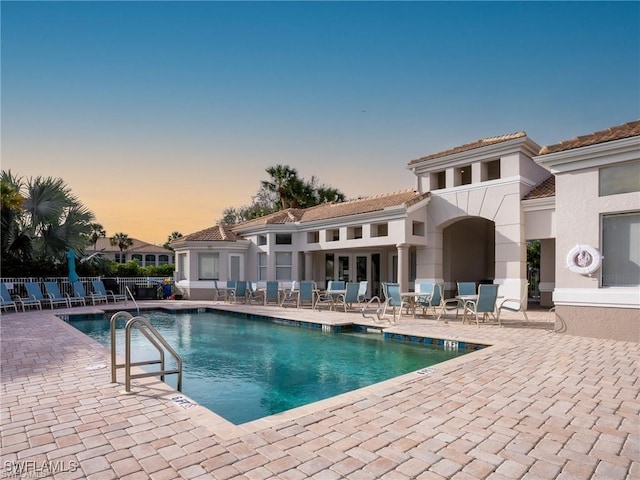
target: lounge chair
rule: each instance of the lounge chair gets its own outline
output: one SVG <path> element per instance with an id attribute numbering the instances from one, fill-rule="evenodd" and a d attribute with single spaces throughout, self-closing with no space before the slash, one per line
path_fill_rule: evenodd
<path id="1" fill-rule="evenodd" d="M 0 309 L 5 309 L 14 308 L 15 312 L 18 312 L 18 308 L 16 302 L 12 298 L 8 291 L 7 287 L 5 283 L 0 283 Z"/>
<path id="2" fill-rule="evenodd" d="M 109 296 L 113 301 L 115 303 L 121 301 L 126 301 L 126 295 L 122 294 L 117 294 L 110 290 L 106 289 L 102 280 L 93 280 L 92 283 L 95 294 L 106 297 L 108 302 Z"/>
<path id="3" fill-rule="evenodd" d="M 524 316 L 526 322 L 529 322 L 528 317 L 526 312 L 526 308 L 528 299 L 528 289 L 529 283 L 526 283 L 524 287 L 524 292 L 521 299 L 514 299 L 508 298 L 501 301 L 497 308 L 497 320 L 499 325 L 501 326 L 500 314 L 502 310 L 506 310 L 512 312 L 522 312 Z"/>
<path id="4" fill-rule="evenodd" d="M 60 298 L 55 299 L 50 297 L 49 295 L 45 296 L 42 291 L 39 283 L 35 282 L 25 282 L 25 288 L 30 298 L 34 299 L 40 302 L 41 305 L 48 303 L 51 309 L 53 309 L 54 305 L 63 305 L 68 308 L 68 303 L 66 299 Z"/>
<path id="5" fill-rule="evenodd" d="M 330 311 L 333 307 L 334 303 L 339 295 L 344 293 L 345 289 L 345 281 L 336 281 L 330 280 L 327 284 L 327 289 L 323 292 L 317 292 L 313 308 L 319 308 L 323 306 L 323 305 L 329 307 Z"/>
<path id="6" fill-rule="evenodd" d="M 409 307 L 408 303 L 404 302 L 401 295 L 399 283 L 382 283 L 385 299 L 382 316 L 386 316 L 388 307 L 392 307 L 393 319 L 393 323 L 396 323 L 396 320 L 401 318 L 402 314 L 402 308 L 407 308 Z M 398 314 L 396 314 L 396 309 L 398 309 Z"/>
<path id="7" fill-rule="evenodd" d="M 81 281 L 73 282 L 74 298 L 83 298 L 85 301 L 90 300 L 94 306 L 98 302 L 104 301 L 106 303 L 108 302 L 107 297 L 95 293 L 87 294 L 83 284 Z"/>
<path id="8" fill-rule="evenodd" d="M 353 304 L 359 304 L 359 293 L 360 287 L 358 283 L 347 283 L 346 288 L 344 293 L 340 294 L 334 299 L 333 306 L 337 308 L 339 306 L 343 306 L 346 314 L 347 310 L 353 308 Z"/>
<path id="9" fill-rule="evenodd" d="M 47 294 L 50 299 L 58 301 L 61 300 L 65 300 L 67 304 L 67 307 L 72 307 L 74 303 L 79 304 L 86 306 L 85 298 L 72 297 L 67 294 L 62 294 L 59 287 L 58 283 L 54 281 L 44 282 L 45 289 Z"/>
<path id="10" fill-rule="evenodd" d="M 280 290 L 278 281 L 266 281 L 266 287 L 265 294 L 263 298 L 263 304 L 266 305 L 271 302 L 275 302 L 278 305 L 280 305 Z"/>
<path id="11" fill-rule="evenodd" d="M 479 327 L 480 317 L 481 313 L 483 322 L 488 319 L 489 314 L 493 315 L 495 311 L 499 285 L 495 284 L 481 284 L 478 290 L 477 300 L 466 300 L 463 306 L 464 312 L 463 319 L 463 323 L 466 323 L 467 313 L 475 314 L 476 319 L 476 323 Z"/>
<path id="12" fill-rule="evenodd" d="M 306 305 L 310 306 L 313 310 L 315 299 L 316 299 L 317 289 L 316 283 L 313 281 L 301 281 L 300 283 L 299 292 L 297 300 L 297 307 L 299 308 Z"/>
<path id="13" fill-rule="evenodd" d="M 20 305 L 23 311 L 26 311 L 26 307 L 36 307 L 41 310 L 42 308 L 42 304 L 40 299 L 43 298 L 42 292 L 41 292 L 37 283 L 33 282 L 25 282 L 24 286 L 27 291 L 27 297 L 14 296 L 15 301 Z"/>

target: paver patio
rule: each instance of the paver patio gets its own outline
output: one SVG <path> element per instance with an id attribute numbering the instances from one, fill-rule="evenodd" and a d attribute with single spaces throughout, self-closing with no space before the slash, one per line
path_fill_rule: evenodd
<path id="1" fill-rule="evenodd" d="M 55 316 L 69 311 L 60 309 L 1 315 L 2 428 L 1 432 L 2 478 L 21 478 L 154 479 L 371 479 L 599 479 L 608 480 L 640 478 L 640 344 L 563 335 L 551 332 L 551 313 L 530 311 L 531 327 L 468 326 L 452 319 L 448 324 L 404 317 L 389 330 L 400 333 L 492 344 L 489 348 L 416 372 L 331 399 L 236 427 L 200 406 L 185 409 L 171 399 L 177 393 L 155 379 L 134 380 L 134 393 L 125 393 L 123 383 L 110 384 L 108 351 Z M 173 305 L 222 307 L 316 322 L 366 322 L 359 314 L 222 304 L 211 302 L 177 302 Z M 98 311 L 95 307 L 72 308 L 73 313 Z M 144 303 L 166 306 L 169 302 Z"/>

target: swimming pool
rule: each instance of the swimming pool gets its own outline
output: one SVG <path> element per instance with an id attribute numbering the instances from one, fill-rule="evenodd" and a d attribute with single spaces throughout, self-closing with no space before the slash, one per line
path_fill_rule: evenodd
<path id="1" fill-rule="evenodd" d="M 295 328 L 275 323 L 266 318 L 247 318 L 240 315 L 210 311 L 202 313 L 186 313 L 142 312 L 183 359 L 183 393 L 232 423 L 239 424 L 281 412 L 427 367 L 464 354 L 466 350 L 446 350 L 428 345 L 384 339 L 380 333 L 347 332 L 333 333 L 311 328 Z M 70 316 L 69 323 L 105 346 L 110 346 L 109 315 L 99 319 L 79 319 Z M 132 361 L 157 358 L 157 353 L 134 328 L 132 332 Z M 124 358 L 124 319 L 118 322 L 117 353 Z M 175 375 L 167 375 L 166 382 L 175 387 Z"/>

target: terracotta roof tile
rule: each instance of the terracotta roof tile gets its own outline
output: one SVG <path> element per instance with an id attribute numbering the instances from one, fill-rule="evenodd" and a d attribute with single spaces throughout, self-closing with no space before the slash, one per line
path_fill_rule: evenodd
<path id="1" fill-rule="evenodd" d="M 640 120 L 630 122 L 617 126 L 612 127 L 586 135 L 580 136 L 551 145 L 542 147 L 539 154 L 543 155 L 568 150 L 622 139 L 636 136 L 640 136 Z"/>
<path id="2" fill-rule="evenodd" d="M 179 239 L 181 241 L 233 241 L 242 240 L 242 238 L 233 231 L 230 226 L 224 225 L 215 225 L 215 226 L 184 236 Z"/>
<path id="3" fill-rule="evenodd" d="M 409 161 L 408 165 L 419 163 L 430 160 L 443 157 L 450 155 L 488 146 L 519 138 L 526 137 L 526 132 L 521 131 L 515 133 L 483 139 L 447 150 Z"/>
<path id="4" fill-rule="evenodd" d="M 169 251 L 161 246 L 155 245 L 133 238 L 133 244 L 125 250 L 129 253 L 143 252 L 147 253 L 167 253 Z M 116 246 L 111 245 L 109 236 L 104 238 L 98 238 L 95 249 L 98 251 L 111 252 L 120 252 L 120 249 Z M 93 244 L 90 244 L 87 248 L 87 254 L 94 250 Z"/>
<path id="5" fill-rule="evenodd" d="M 541 198 L 546 198 L 555 196 L 555 176 L 553 175 L 539 184 L 535 186 L 524 196 L 524 200 L 536 199 Z"/>

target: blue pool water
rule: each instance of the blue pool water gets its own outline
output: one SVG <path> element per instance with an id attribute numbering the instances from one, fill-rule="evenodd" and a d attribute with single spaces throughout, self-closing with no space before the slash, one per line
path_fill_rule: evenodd
<path id="1" fill-rule="evenodd" d="M 447 351 L 434 347 L 383 339 L 380 333 L 334 333 L 306 328 L 298 328 L 256 319 L 250 319 L 235 315 L 208 312 L 204 313 L 147 313 L 143 314 L 179 354 L 183 362 L 183 393 L 236 425 L 330 397 L 426 367 L 462 355 L 464 351 Z M 110 342 L 108 317 L 102 320 L 91 319 L 74 320 L 72 316 L 69 323 L 100 343 L 109 346 Z M 132 332 L 132 361 L 156 359 L 159 355 L 134 328 Z M 124 320 L 118 320 L 117 353 L 124 357 Z M 167 375 L 164 380 L 175 387 L 175 375 Z"/>

